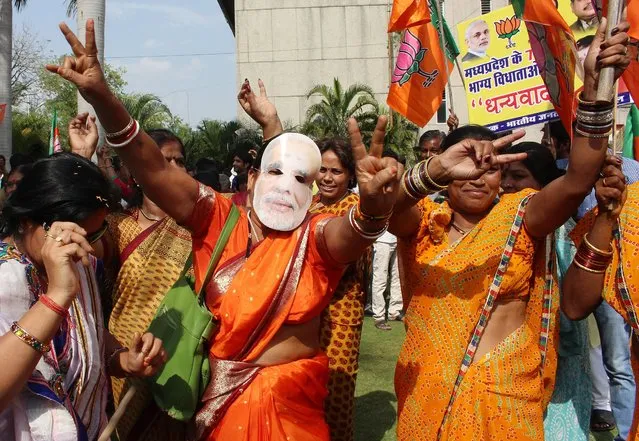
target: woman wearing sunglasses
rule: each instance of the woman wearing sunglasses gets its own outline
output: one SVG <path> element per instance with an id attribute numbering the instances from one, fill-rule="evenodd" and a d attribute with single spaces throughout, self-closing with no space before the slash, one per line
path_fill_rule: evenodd
<path id="1" fill-rule="evenodd" d="M 95 262 L 93 244 L 97 243 L 106 230 L 105 218 L 109 209 L 117 203 L 111 191 L 111 185 L 94 164 L 78 155 L 62 153 L 36 162 L 6 203 L 0 223 L 0 370 L 0 431 L 3 439 L 53 439 L 67 441 L 97 438 L 106 421 L 105 411 L 108 376 L 151 376 L 167 358 L 161 342 L 150 334 L 136 335 L 127 349 L 103 327 L 101 305 L 95 279 Z"/>

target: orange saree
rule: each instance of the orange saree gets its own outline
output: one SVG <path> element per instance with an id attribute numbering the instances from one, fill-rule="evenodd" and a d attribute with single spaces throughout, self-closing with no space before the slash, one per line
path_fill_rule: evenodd
<path id="1" fill-rule="evenodd" d="M 633 331 L 631 360 L 635 378 L 639 380 L 639 342 L 637 338 L 639 334 L 639 320 L 637 320 L 639 299 L 639 183 L 634 183 L 627 187 L 628 192 L 627 199 L 619 218 L 620 241 L 615 238 L 613 242 L 613 260 L 606 273 L 602 296 L 624 319 L 631 327 Z M 571 237 L 578 247 L 581 243 L 584 235 L 590 231 L 597 213 L 596 207 L 582 219 L 571 233 Z M 636 409 L 628 440 L 639 441 L 639 413 Z M 639 388 L 637 388 L 636 403 L 639 403 Z M 625 302 L 623 296 L 627 296 Z"/>
<path id="2" fill-rule="evenodd" d="M 323 404 L 327 394 L 328 360 L 324 354 L 275 366 L 263 367 L 250 363 L 261 354 L 282 326 L 305 323 L 319 316 L 326 307 L 343 273 L 343 267 L 332 261 L 325 250 L 323 227 L 331 217 L 323 215 L 308 217 L 302 226 L 291 232 L 272 232 L 260 244 L 252 244 L 250 255 L 247 251 L 249 227 L 247 215 L 242 213 L 210 283 L 206 289 L 206 303 L 218 323 L 218 329 L 210 346 L 211 380 L 203 398 L 202 407 L 196 416 L 198 439 L 259 441 L 263 440 L 282 441 L 289 439 L 328 441 L 329 435 L 324 416 Z M 188 226 L 192 230 L 196 286 L 202 283 L 211 253 L 232 203 L 207 188 L 202 187 L 200 197 Z"/>
<path id="3" fill-rule="evenodd" d="M 332 441 L 351 441 L 354 436 L 353 421 L 354 417 L 355 389 L 358 368 L 359 350 L 364 316 L 365 288 L 366 284 L 364 275 L 370 267 L 371 252 L 367 252 L 358 262 L 349 266 L 346 270 L 328 306 L 322 313 L 320 337 L 321 347 L 329 359 L 328 396 L 325 403 L 326 417 L 330 430 Z M 351 207 L 359 203 L 359 196 L 349 192 L 341 201 L 329 206 L 321 205 L 319 195 L 315 196 L 309 212 L 314 213 L 328 213 L 340 216 L 346 214 Z"/>
<path id="4" fill-rule="evenodd" d="M 515 220 L 523 218 L 522 200 L 529 192 L 505 195 L 479 224 L 453 245 L 449 245 L 447 234 L 453 213 L 446 201 L 440 204 L 424 198 L 418 206 L 422 213 L 422 223 L 416 235 L 398 242 L 403 293 L 410 302 L 405 318 L 407 333 L 396 368 L 395 385 L 398 401 L 398 440 L 446 441 L 531 440 L 543 439 L 543 413 L 552 393 L 556 363 L 556 349 L 558 291 L 550 276 L 546 285 L 546 261 L 543 242 L 534 241 L 522 224 L 515 240 L 512 233 Z M 515 298 L 527 301 L 526 316 L 523 325 L 479 359 L 473 359 L 477 340 L 470 337 L 480 334 L 489 317 L 490 298 L 500 299 Z M 547 310 L 543 318 L 545 295 Z"/>

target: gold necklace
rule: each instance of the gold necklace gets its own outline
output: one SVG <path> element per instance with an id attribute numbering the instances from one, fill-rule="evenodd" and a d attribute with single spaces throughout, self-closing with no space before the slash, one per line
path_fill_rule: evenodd
<path id="1" fill-rule="evenodd" d="M 165 218 L 157 218 L 146 214 L 142 208 L 139 209 L 139 210 L 144 217 L 148 220 L 153 222 L 157 222 L 162 220 Z"/>
<path id="2" fill-rule="evenodd" d="M 457 226 L 455 222 L 453 221 L 451 224 L 452 228 L 456 230 L 459 233 L 463 235 L 467 234 L 468 232 L 469 231 L 464 230 L 458 226 Z"/>

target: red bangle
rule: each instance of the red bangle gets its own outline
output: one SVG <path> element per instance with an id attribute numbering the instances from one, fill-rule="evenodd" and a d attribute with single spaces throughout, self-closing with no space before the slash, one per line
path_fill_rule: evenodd
<path id="1" fill-rule="evenodd" d="M 46 295 L 42 295 L 39 297 L 39 301 L 45 306 L 54 312 L 62 317 L 66 317 L 68 315 L 68 311 L 66 310 Z"/>

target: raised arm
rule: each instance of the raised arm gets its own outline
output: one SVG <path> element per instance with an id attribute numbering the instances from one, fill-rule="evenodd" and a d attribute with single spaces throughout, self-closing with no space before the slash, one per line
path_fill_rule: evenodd
<path id="1" fill-rule="evenodd" d="M 170 216 L 180 223 L 186 221 L 191 214 L 199 194 L 198 183 L 186 173 L 170 165 L 164 158 L 156 144 L 141 128 L 138 134 L 131 139 L 126 138 L 127 145 L 115 150 L 144 190 L 145 194 Z M 73 52 L 74 57 L 66 57 L 63 66 L 49 65 L 45 67 L 51 72 L 56 73 L 76 86 L 83 97 L 93 106 L 100 121 L 108 134 L 115 134 L 128 127 L 132 119 L 124 106 L 109 89 L 97 58 L 93 20 L 88 20 L 86 27 L 86 46 L 83 46 L 66 24 L 62 23 L 60 27 Z"/>
<path id="2" fill-rule="evenodd" d="M 578 109 L 577 123 L 571 147 L 569 165 L 566 174 L 549 184 L 531 199 L 525 214 L 525 224 L 530 234 L 538 238 L 542 238 L 552 233 L 572 216 L 595 185 L 607 152 L 608 144 L 608 137 L 596 133 L 613 129 L 613 103 L 594 103 L 599 79 L 599 72 L 604 67 L 614 67 L 617 79 L 629 64 L 627 52 L 628 36 L 626 32 L 629 28 L 627 22 L 620 23 L 617 30 L 610 39 L 605 40 L 606 19 L 601 22 L 584 63 L 585 73 L 584 87 Z M 589 119 L 595 117 L 596 123 Z"/>
<path id="3" fill-rule="evenodd" d="M 273 138 L 283 132 L 283 127 L 276 108 L 273 103 L 269 100 L 264 83 L 261 79 L 257 80 L 260 93 L 259 96 L 255 94 L 248 79 L 246 79 L 242 85 L 238 95 L 238 101 L 246 114 L 259 124 L 263 132 L 263 139 L 268 140 Z"/>
<path id="4" fill-rule="evenodd" d="M 599 210 L 591 229 L 583 239 L 576 256 L 568 270 L 564 279 L 561 303 L 562 310 L 569 319 L 576 320 L 582 319 L 592 312 L 601 303 L 607 266 L 612 259 L 613 232 L 625 201 L 626 195 L 625 177 L 620 169 L 621 162 L 617 157 L 609 156 L 606 160 L 606 165 L 602 172 L 603 178 L 596 183 L 596 194 L 599 205 Z M 613 203 L 613 211 L 607 208 Z"/>

